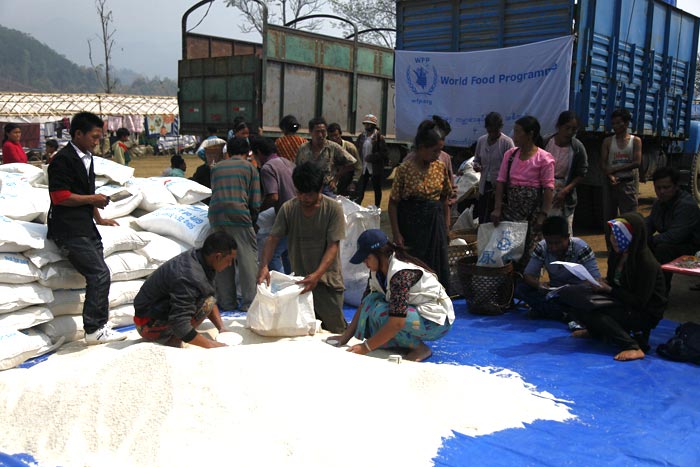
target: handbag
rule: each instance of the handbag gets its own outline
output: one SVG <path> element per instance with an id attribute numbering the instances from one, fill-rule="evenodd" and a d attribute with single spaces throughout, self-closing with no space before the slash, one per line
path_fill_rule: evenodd
<path id="1" fill-rule="evenodd" d="M 504 184 L 502 196 L 502 205 L 507 204 L 507 196 L 508 188 L 510 180 L 510 174 L 513 162 L 520 148 L 516 148 L 513 152 L 509 157 L 505 184 Z"/>

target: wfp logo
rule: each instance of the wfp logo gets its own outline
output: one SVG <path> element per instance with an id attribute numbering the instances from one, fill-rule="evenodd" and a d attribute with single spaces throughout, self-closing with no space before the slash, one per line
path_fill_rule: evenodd
<path id="1" fill-rule="evenodd" d="M 414 58 L 417 64 L 414 66 L 407 66 L 406 71 L 406 82 L 413 93 L 417 95 L 431 95 L 437 86 L 438 76 L 435 66 L 429 65 L 430 58 L 424 57 Z"/>

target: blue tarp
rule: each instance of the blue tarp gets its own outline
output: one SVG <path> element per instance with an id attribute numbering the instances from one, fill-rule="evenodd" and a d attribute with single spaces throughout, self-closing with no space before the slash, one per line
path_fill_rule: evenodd
<path id="1" fill-rule="evenodd" d="M 614 347 L 594 340 L 572 338 L 563 323 L 529 320 L 521 310 L 496 317 L 481 317 L 467 314 L 465 300 L 456 300 L 457 321 L 448 335 L 433 345 L 432 362 L 507 368 L 520 374 L 525 382 L 535 385 L 538 391 L 547 391 L 558 399 L 566 400 L 577 418 L 566 422 L 539 421 L 520 429 L 510 429 L 479 437 L 471 437 L 456 433 L 454 437 L 446 440 L 434 460 L 438 466 L 589 466 L 593 465 L 618 466 L 660 465 L 669 466 L 700 466 L 700 367 L 663 360 L 652 351 L 645 359 L 631 362 L 613 361 Z M 664 320 L 651 335 L 652 348 L 672 337 L 677 323 Z M 17 466 L 31 457 L 22 454 L 0 458 L 0 466 Z M 446 405 L 461 394 L 445 394 Z M 354 309 L 346 308 L 347 319 L 351 320 Z"/>

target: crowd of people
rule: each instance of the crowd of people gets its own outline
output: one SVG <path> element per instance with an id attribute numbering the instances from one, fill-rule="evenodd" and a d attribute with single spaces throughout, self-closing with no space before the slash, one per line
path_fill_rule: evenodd
<path id="1" fill-rule="evenodd" d="M 351 263 L 367 265 L 368 285 L 355 315 L 349 326 L 343 315 L 344 285 L 340 260 L 340 242 L 346 235 L 342 207 L 331 198 L 344 194 L 360 204 L 371 180 L 375 203 L 381 203 L 384 169 L 388 161 L 388 147 L 374 114 L 362 119 L 364 130 L 354 143 L 343 137 L 340 125 L 316 116 L 308 122 L 309 142 L 296 134 L 300 126 L 295 116 L 287 115 L 279 122 L 283 135 L 274 142 L 258 135 L 241 119 L 223 141 L 212 127 L 197 154 L 204 161 L 192 178 L 212 189 L 208 218 L 213 232 L 201 248 L 190 250 L 167 262 L 147 280 L 135 301 L 137 330 L 144 339 L 177 346 L 185 342 L 206 347 L 221 345 L 198 334 L 195 327 L 207 318 L 224 332 L 219 310 L 247 310 L 255 296 L 257 285 L 270 279 L 270 270 L 300 275 L 304 293 L 313 291 L 314 310 L 324 329 L 339 334 L 328 342 L 344 346 L 353 336 L 363 341 L 348 350 L 362 355 L 378 348 L 403 348 L 408 359 L 422 361 L 432 352 L 426 343 L 446 335 L 455 319 L 449 293 L 448 239 L 455 188 L 450 155 L 443 150 L 451 125 L 436 115 L 418 125 L 412 150 L 396 169 L 388 202 L 391 237 L 374 228 L 361 234 Z M 503 119 L 496 111 L 485 116 L 485 133 L 475 144 L 473 168 L 481 174 L 475 215 L 481 223 L 511 221 L 528 224 L 525 253 L 515 268 L 523 274 L 515 295 L 528 309 L 528 317 L 566 322 L 575 337 L 600 337 L 618 345 L 617 361 L 644 358 L 650 333 L 663 316 L 671 285 L 671 274 L 662 271 L 660 265 L 700 249 L 700 209 L 689 194 L 680 189 L 678 170 L 664 166 L 652 175 L 657 198 L 647 219 L 637 213 L 636 173 L 641 161 L 641 139 L 628 133 L 629 112 L 620 109 L 612 114 L 613 134 L 602 142 L 600 168 L 605 177 L 604 202 L 607 215 L 608 270 L 602 274 L 590 245 L 573 235 L 573 219 L 577 202 L 576 188 L 589 170 L 586 149 L 576 137 L 578 117 L 568 110 L 558 116 L 555 133 L 541 137 L 538 119 L 528 115 L 515 121 L 512 139 L 502 133 Z M 74 116 L 70 132 L 72 141 L 59 151 L 51 144 L 48 174 L 51 203 L 48 219 L 49 235 L 88 282 L 83 317 L 88 344 L 110 342 L 124 338 L 106 325 L 109 274 L 101 254 L 102 244 L 95 225 L 116 225 L 114 221 L 101 218 L 99 211 L 110 199 L 95 193 L 92 151 L 102 137 L 102 119 L 85 111 Z M 21 163 L 20 129 L 11 124 L 5 127 L 4 154 Z M 272 209 L 274 220 L 267 238 L 258 245 L 257 220 L 262 211 Z M 113 148 L 115 160 L 128 165 L 128 131 L 119 133 Z M 186 165 L 181 156 L 174 156 L 163 175 L 185 177 Z M 577 264 L 588 272 L 588 283 L 561 262 Z"/>

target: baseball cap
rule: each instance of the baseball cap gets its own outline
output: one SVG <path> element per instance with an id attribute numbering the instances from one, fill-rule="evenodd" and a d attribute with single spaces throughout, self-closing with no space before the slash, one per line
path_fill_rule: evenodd
<path id="1" fill-rule="evenodd" d="M 372 114 L 365 115 L 362 122 L 364 124 L 369 123 L 367 124 L 372 124 L 376 126 L 378 125 L 378 120 L 376 116 Z"/>
<path id="2" fill-rule="evenodd" d="M 362 233 L 357 240 L 357 250 L 350 260 L 350 263 L 355 264 L 359 264 L 363 262 L 373 249 L 374 250 L 380 248 L 388 243 L 388 239 L 385 233 L 378 229 L 369 229 Z"/>

